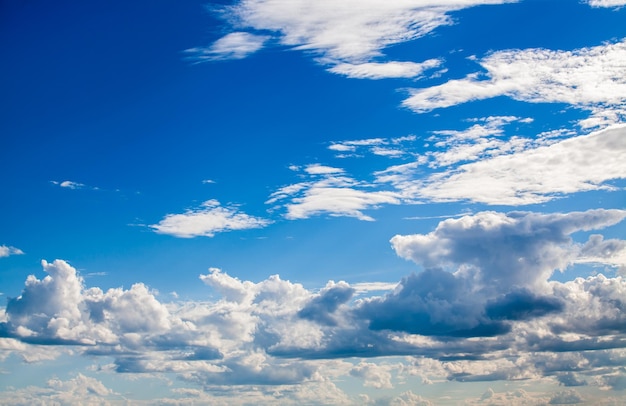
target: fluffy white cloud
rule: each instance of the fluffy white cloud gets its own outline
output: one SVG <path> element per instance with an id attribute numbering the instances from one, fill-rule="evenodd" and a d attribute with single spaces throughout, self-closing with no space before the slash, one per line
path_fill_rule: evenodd
<path id="1" fill-rule="evenodd" d="M 332 72 L 354 77 L 379 79 L 385 77 L 414 77 L 434 62 L 426 60 L 425 65 L 408 62 L 373 63 L 373 59 L 382 55 L 382 50 L 387 46 L 412 40 L 424 36 L 438 27 L 454 23 L 448 13 L 465 8 L 479 5 L 509 3 L 517 0 L 454 0 L 444 3 L 432 0 L 397 0 L 364 2 L 355 0 L 337 1 L 324 0 L 312 2 L 303 0 L 286 1 L 276 0 L 243 0 L 225 8 L 225 14 L 236 30 L 249 30 L 273 33 L 279 43 L 297 50 L 311 51 L 319 57 L 318 61 L 331 67 Z M 221 48 L 222 42 L 244 43 L 243 51 L 236 55 L 245 56 L 251 47 L 255 52 L 266 38 L 253 41 L 249 38 L 232 40 L 228 37 L 234 35 L 242 36 L 246 33 L 238 31 L 219 40 L 208 49 Z M 229 46 L 219 55 L 230 55 L 227 51 L 233 47 Z"/>
<path id="2" fill-rule="evenodd" d="M 236 230 L 252 229 L 265 227 L 271 222 L 265 219 L 251 216 L 241 212 L 237 207 L 224 207 L 216 200 L 207 200 L 199 209 L 191 209 L 182 214 L 167 214 L 159 223 L 149 226 L 160 234 L 166 234 L 184 238 L 188 238 L 200 236 L 213 237 L 215 233 Z"/>
<path id="3" fill-rule="evenodd" d="M 487 71 L 484 75 L 476 73 L 469 75 L 463 79 L 451 80 L 441 85 L 420 89 L 413 89 L 409 98 L 404 101 L 403 105 L 417 112 L 426 112 L 434 109 L 448 107 L 471 101 L 503 96 L 507 96 L 517 100 L 535 103 L 566 103 L 580 108 L 594 111 L 594 115 L 608 115 L 605 110 L 622 111 L 626 102 L 626 78 L 622 61 L 626 58 L 626 41 L 622 41 L 589 48 L 583 48 L 572 51 L 558 51 L 539 49 L 497 51 L 477 62 Z"/>
<path id="4" fill-rule="evenodd" d="M 209 47 L 198 47 L 185 50 L 185 53 L 188 54 L 188 59 L 198 62 L 217 60 L 236 59 L 242 59 L 257 51 L 262 48 L 269 37 L 260 35 L 256 35 L 245 32 L 233 32 L 219 39 Z"/>
<path id="5" fill-rule="evenodd" d="M 545 202 L 566 194 L 596 190 L 612 190 L 609 181 L 623 179 L 626 175 L 626 162 L 622 159 L 626 150 L 626 126 L 620 125 L 583 136 L 574 137 L 547 145 L 542 145 L 515 153 L 497 156 L 459 166 L 458 168 L 434 174 L 424 179 L 414 179 L 414 173 L 419 167 L 418 162 L 401 166 L 392 167 L 377 173 L 379 181 L 392 183 L 408 199 L 438 201 L 453 201 L 466 200 L 490 204 L 513 205 L 523 205 Z"/>
<path id="6" fill-rule="evenodd" d="M 24 253 L 23 251 L 17 248 L 11 246 L 1 245 L 0 246 L 0 258 L 5 257 L 7 257 L 13 255 L 23 255 Z"/>

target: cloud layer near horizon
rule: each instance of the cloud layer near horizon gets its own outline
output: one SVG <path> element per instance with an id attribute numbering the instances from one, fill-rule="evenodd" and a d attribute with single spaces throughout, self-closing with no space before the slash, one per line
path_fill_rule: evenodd
<path id="1" fill-rule="evenodd" d="M 306 382 L 320 382 L 319 372 L 331 368 L 336 377 L 347 374 L 383 388 L 394 384 L 389 375 L 368 364 L 350 366 L 334 359 L 349 357 L 415 356 L 415 363 L 435 362 L 422 373 L 450 380 L 463 379 L 485 380 L 528 377 L 569 377 L 577 382 L 600 382 L 611 387 L 611 377 L 622 372 L 603 358 L 626 360 L 626 321 L 624 314 L 626 283 L 622 277 L 593 276 L 565 282 L 550 280 L 552 273 L 593 256 L 596 263 L 614 266 L 624 255 L 626 242 L 592 235 L 587 242 L 575 243 L 572 234 L 606 228 L 625 219 L 625 210 L 593 210 L 560 214 L 486 212 L 442 221 L 432 233 L 392 237 L 391 244 L 398 254 L 419 264 L 424 271 L 404 277 L 393 291 L 385 295 L 360 297 L 356 289 L 346 282 L 330 282 L 317 293 L 275 276 L 259 282 L 242 281 L 214 268 L 199 278 L 221 296 L 220 300 L 204 302 L 193 301 L 164 303 L 147 287 L 139 282 L 129 289 L 115 288 L 104 291 L 96 287 L 87 288 L 80 274 L 65 261 L 41 262 L 47 275 L 42 280 L 30 275 L 20 296 L 9 300 L 0 327 L 3 347 L 26 357 L 29 350 L 11 342 L 73 348 L 86 355 L 112 357 L 117 372 L 170 372 L 202 385 L 285 385 Z M 537 362 L 538 351 L 554 359 L 549 366 Z M 607 373 L 599 377 L 591 370 L 601 364 Z M 509 363 L 509 357 L 520 357 L 524 362 Z M 460 360 L 450 361 L 449 357 L 464 354 Z M 574 357 L 581 367 L 570 368 Z M 471 337 L 492 337 L 478 342 Z"/>

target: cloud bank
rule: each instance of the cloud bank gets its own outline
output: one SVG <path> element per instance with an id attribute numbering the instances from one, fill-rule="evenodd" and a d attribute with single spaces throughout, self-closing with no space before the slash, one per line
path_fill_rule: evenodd
<path id="1" fill-rule="evenodd" d="M 317 292 L 273 276 L 259 282 L 243 281 L 213 267 L 199 278 L 220 297 L 213 301 L 161 302 L 155 292 L 139 282 L 128 289 L 114 288 L 104 291 L 96 287 L 88 288 L 79 273 L 65 261 L 42 262 L 45 278 L 29 277 L 20 296 L 9 299 L 0 328 L 2 349 L 26 357 L 41 345 L 72 349 L 87 356 L 112 358 L 114 371 L 130 373 L 173 373 L 185 381 L 207 388 L 223 385 L 264 386 L 303 384 L 315 387 L 332 383 L 328 380 L 350 375 L 372 388 L 393 388 L 414 368 L 426 376 L 442 380 L 557 379 L 567 385 L 594 385 L 618 389 L 626 356 L 625 280 L 619 276 L 598 275 L 561 282 L 550 279 L 554 271 L 567 272 L 570 266 L 593 255 L 595 261 L 612 267 L 624 255 L 626 241 L 601 238 L 597 233 L 581 244 L 573 239 L 573 234 L 611 227 L 626 218 L 624 210 L 593 210 L 569 213 L 485 212 L 443 221 L 429 234 L 397 235 L 390 242 L 399 256 L 414 261 L 422 271 L 404 277 L 391 293 L 381 296 L 359 296 L 355 285 L 331 281 Z M 403 365 L 365 362 L 369 357 L 411 356 Z M 355 363 L 345 361 L 346 356 L 363 359 Z"/>

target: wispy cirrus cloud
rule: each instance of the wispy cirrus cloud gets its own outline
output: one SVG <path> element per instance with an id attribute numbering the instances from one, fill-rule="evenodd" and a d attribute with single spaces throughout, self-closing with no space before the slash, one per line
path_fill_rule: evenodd
<path id="1" fill-rule="evenodd" d="M 342 63 L 328 69 L 330 72 L 343 75 L 350 78 L 367 79 L 404 78 L 413 78 L 421 76 L 423 72 L 440 66 L 444 62 L 440 59 L 431 59 L 421 63 L 409 62 L 397 62 L 395 61 L 383 63 L 376 63 L 372 62 L 357 64 Z"/>
<path id="2" fill-rule="evenodd" d="M 217 233 L 235 230 L 241 230 L 258 228 L 262 228 L 271 223 L 269 220 L 258 217 L 251 216 L 240 211 L 238 207 L 234 206 L 223 206 L 216 200 L 208 200 L 196 209 L 190 209 L 181 214 L 168 214 L 158 223 L 149 226 L 157 233 L 172 235 L 177 237 L 186 238 L 190 238 L 199 236 L 212 237 Z"/>
<path id="3" fill-rule="evenodd" d="M 419 139 L 414 136 L 391 138 L 377 138 L 330 143 L 328 149 L 338 153 L 335 158 L 360 158 L 367 154 L 382 155 L 392 159 L 404 158 L 405 162 L 372 173 L 372 179 L 360 180 L 353 177 L 345 169 L 316 164 L 292 169 L 303 172 L 304 181 L 285 186 L 272 193 L 266 203 L 274 205 L 274 209 L 284 209 L 287 219 L 301 219 L 320 214 L 355 217 L 364 220 L 373 220 L 364 211 L 378 208 L 385 205 L 411 204 L 429 202 L 447 202 L 468 201 L 493 205 L 528 205 L 550 201 L 574 193 L 603 190 L 612 192 L 620 189 L 612 183 L 626 177 L 626 165 L 622 158 L 626 151 L 626 126 L 618 125 L 584 135 L 572 136 L 571 130 L 560 130 L 542 133 L 535 136 L 506 136 L 504 128 L 513 123 L 520 125 L 531 123 L 531 119 L 512 116 L 491 116 L 469 120 L 474 124 L 463 130 L 445 130 L 433 131 L 431 136 Z M 417 152 L 419 142 L 426 145 L 426 151 Z"/>
<path id="4" fill-rule="evenodd" d="M 7 257 L 13 255 L 22 255 L 25 253 L 20 249 L 15 247 L 4 245 L 0 245 L 0 258 L 5 257 Z"/>
<path id="5" fill-rule="evenodd" d="M 462 79 L 450 80 L 438 86 L 410 90 L 411 95 L 403 102 L 404 106 L 416 112 L 426 112 L 436 109 L 454 106 L 471 101 L 487 99 L 499 96 L 506 96 L 516 100 L 533 103 L 564 103 L 592 112 L 592 120 L 581 123 L 586 126 L 604 125 L 613 124 L 623 119 L 626 111 L 626 78 L 623 61 L 626 57 L 626 40 L 592 47 L 578 49 L 571 51 L 557 51 L 545 49 L 533 49 L 497 51 L 477 61 L 486 73 L 473 73 Z"/>
<path id="6" fill-rule="evenodd" d="M 258 50 L 266 39 L 243 31 L 250 30 L 256 32 L 271 33 L 277 42 L 292 49 L 312 52 L 320 63 L 330 66 L 329 71 L 350 77 L 375 79 L 419 76 L 425 70 L 439 65 L 441 61 L 431 60 L 420 63 L 395 61 L 377 62 L 373 59 L 383 57 L 382 50 L 387 46 L 412 40 L 425 36 L 440 26 L 453 24 L 451 12 L 478 5 L 511 3 L 517 0 L 453 0 L 445 3 L 429 0 L 363 2 L 352 0 L 340 2 L 320 1 L 243 0 L 224 8 L 223 13 L 236 31 L 218 40 L 210 48 L 200 48 L 207 50 L 209 59 L 218 55 L 232 58 L 246 57 L 249 49 Z M 228 50 L 237 48 L 243 42 L 241 53 Z"/>
<path id="7" fill-rule="evenodd" d="M 406 165 L 389 168 L 378 173 L 379 181 L 393 183 L 397 190 L 402 190 L 408 198 L 424 199 L 430 201 L 460 201 L 465 200 L 489 204 L 522 205 L 546 202 L 567 194 L 596 190 L 612 190 L 609 182 L 626 178 L 626 164 L 621 157 L 626 151 L 626 125 L 613 127 L 582 136 L 568 138 L 548 145 L 544 145 L 465 164 L 458 167 L 430 175 L 422 179 L 415 178 L 416 165 Z"/>
<path id="8" fill-rule="evenodd" d="M 590 6 L 595 7 L 604 7 L 606 8 L 621 7 L 626 5 L 626 0 L 587 0 L 587 2 Z"/>
<path id="9" fill-rule="evenodd" d="M 268 36 L 258 35 L 245 32 L 233 32 L 221 38 L 208 47 L 197 47 L 188 49 L 184 51 L 187 55 L 187 59 L 197 62 L 201 62 L 218 60 L 237 59 L 241 59 L 245 58 L 261 49 L 269 38 Z"/>
<path id="10" fill-rule="evenodd" d="M 322 214 L 327 214 L 331 216 L 339 216 L 354 217 L 361 220 L 373 221 L 373 218 L 363 213 L 364 210 L 375 208 L 383 204 L 400 204 L 400 196 L 398 192 L 372 190 L 374 185 L 358 181 L 351 177 L 343 174 L 343 169 L 324 166 L 313 165 L 305 167 L 304 172 L 312 179 L 310 180 L 285 186 L 271 194 L 265 204 L 274 204 L 276 208 L 286 208 L 285 218 L 290 219 L 303 219 Z"/>

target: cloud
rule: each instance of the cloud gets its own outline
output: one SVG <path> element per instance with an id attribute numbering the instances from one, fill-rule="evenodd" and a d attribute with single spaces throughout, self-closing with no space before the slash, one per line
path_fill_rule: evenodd
<path id="1" fill-rule="evenodd" d="M 471 101 L 506 96 L 516 100 L 534 103 L 566 103 L 579 108 L 592 111 L 596 117 L 602 116 L 607 119 L 611 116 L 604 111 L 616 111 L 618 117 L 622 115 L 626 102 L 626 80 L 624 75 L 622 62 L 626 57 L 626 40 L 594 47 L 577 49 L 573 51 L 556 51 L 544 49 L 509 50 L 495 52 L 478 61 L 485 73 L 473 73 L 462 79 L 452 80 L 437 86 L 411 90 L 411 95 L 402 104 L 416 112 L 426 112 L 439 108 L 445 108 Z"/>
<path id="2" fill-rule="evenodd" d="M 614 190 L 608 182 L 619 179 L 624 179 L 626 172 L 626 164 L 622 158 L 626 150 L 626 126 L 620 125 L 582 136 L 574 137 L 553 143 L 523 150 L 519 152 L 501 155 L 465 164 L 453 169 L 433 174 L 423 179 L 413 179 L 413 174 L 419 167 L 419 162 L 389 168 L 376 174 L 379 182 L 392 184 L 397 190 L 401 190 L 407 199 L 435 201 L 436 202 L 466 200 L 494 205 L 525 205 L 546 202 L 567 194 L 597 190 Z"/>
<path id="3" fill-rule="evenodd" d="M 584 403 L 584 399 L 574 390 L 569 390 L 565 391 L 562 391 L 554 394 L 548 403 L 552 405 L 554 404 L 558 405 L 569 404 L 577 404 Z"/>
<path id="4" fill-rule="evenodd" d="M 42 262 L 46 277 L 29 276 L 20 296 L 9 299 L 0 326 L 0 351 L 24 355 L 35 343 L 52 349 L 69 348 L 76 354 L 113 359 L 112 371 L 128 373 L 168 373 L 208 390 L 215 387 L 238 385 L 244 393 L 256 385 L 278 388 L 301 383 L 310 388 L 349 376 L 372 388 L 392 388 L 411 373 L 437 380 L 484 381 L 507 379 L 556 380 L 570 386 L 596 383 L 608 388 L 621 388 L 626 351 L 626 279 L 597 275 L 566 282 L 551 281 L 551 274 L 584 258 L 614 258 L 605 250 L 623 246 L 622 240 L 600 238 L 601 234 L 593 234 L 583 243 L 574 242 L 572 234 L 610 227 L 626 218 L 625 210 L 591 210 L 583 212 L 559 213 L 487 212 L 443 221 L 430 233 L 393 237 L 392 246 L 400 256 L 414 261 L 424 269 L 403 278 L 393 290 L 376 297 L 372 289 L 390 289 L 389 284 L 362 285 L 331 281 L 317 292 L 274 275 L 258 282 L 242 280 L 214 267 L 199 278 L 214 293 L 206 300 L 163 303 L 156 292 L 139 282 L 127 289 L 88 287 L 77 271 L 65 261 Z M 389 364 L 375 357 L 412 356 Z M 340 359 L 346 357 L 359 357 L 353 364 Z M 363 297 L 357 295 L 362 289 L 371 292 Z"/>
<path id="5" fill-rule="evenodd" d="M 396 61 L 381 63 L 372 63 L 374 62 L 355 64 L 343 63 L 328 69 L 330 72 L 343 75 L 350 78 L 367 79 L 402 78 L 412 78 L 419 77 L 426 70 L 432 69 L 440 66 L 443 61 L 439 59 L 431 59 L 421 63 L 409 62 L 396 62 Z"/>
<path id="6" fill-rule="evenodd" d="M 202 62 L 219 60 L 238 59 L 242 59 L 256 52 L 264 46 L 264 44 L 269 38 L 268 36 L 256 35 L 245 32 L 234 32 L 226 35 L 215 42 L 209 47 L 201 47 L 191 48 L 184 51 L 187 55 L 187 59 L 197 62 Z"/>
<path id="7" fill-rule="evenodd" d="M 385 47 L 423 37 L 438 27 L 454 23 L 448 13 L 468 7 L 486 4 L 503 4 L 515 0 L 460 0 L 450 1 L 443 5 L 439 2 L 426 0 L 371 2 L 365 3 L 354 0 L 341 2 L 325 1 L 312 2 L 300 0 L 286 2 L 278 0 L 242 0 L 231 6 L 225 7 L 223 11 L 235 30 L 247 30 L 272 34 L 281 45 L 297 50 L 311 51 L 323 65 L 330 65 L 332 72 L 352 77 L 380 79 L 386 77 L 413 77 L 419 75 L 424 68 L 434 62 L 426 61 L 424 66 L 410 62 L 393 62 L 383 63 L 373 62 L 374 58 L 381 57 Z M 250 46 L 249 41 L 231 40 L 230 35 L 244 36 L 244 32 L 236 31 L 217 41 L 208 49 L 221 48 L 223 42 L 245 43 L 244 50 L 238 54 L 243 58 L 251 47 L 255 52 L 263 43 L 259 39 Z M 228 50 L 232 47 L 223 47 L 228 51 L 222 51 L 217 55 L 229 55 Z"/>
<path id="8" fill-rule="evenodd" d="M 429 234 L 397 235 L 391 239 L 392 246 L 399 256 L 411 260 L 428 269 L 435 267 L 456 267 L 465 264 L 475 268 L 477 273 L 471 278 L 477 286 L 496 287 L 500 292 L 513 287 L 535 289 L 542 289 L 554 270 L 564 269 L 581 255 L 580 249 L 572 240 L 570 235 L 578 231 L 586 231 L 602 228 L 616 224 L 626 218 L 626 211 L 618 210 L 590 210 L 585 212 L 575 212 L 564 214 L 543 214 L 528 212 L 514 212 L 506 214 L 494 212 L 481 212 L 474 215 L 441 221 L 436 229 Z"/>
<path id="9" fill-rule="evenodd" d="M 607 8 L 614 7 L 620 7 L 626 5 L 626 0 L 587 0 L 587 3 L 592 7 L 603 7 Z"/>
<path id="10" fill-rule="evenodd" d="M 200 236 L 213 237 L 215 233 L 236 230 L 252 229 L 265 227 L 271 222 L 265 219 L 251 216 L 241 212 L 236 206 L 224 207 L 216 200 L 207 200 L 199 209 L 191 209 L 182 214 L 168 214 L 158 223 L 150 226 L 156 233 L 171 235 L 182 238 L 190 238 Z"/>
<path id="11" fill-rule="evenodd" d="M 364 379 L 364 385 L 378 389 L 389 389 L 393 388 L 391 381 L 391 375 L 385 367 L 373 363 L 361 362 L 350 371 L 351 376 L 362 378 Z"/>
<path id="12" fill-rule="evenodd" d="M 13 255 L 23 255 L 24 253 L 23 251 L 17 248 L 11 246 L 1 245 L 0 246 L 0 258 L 5 257 L 7 257 Z"/>
<path id="13" fill-rule="evenodd" d="M 283 203 L 282 207 L 286 208 L 285 219 L 303 219 L 324 213 L 334 216 L 354 217 L 360 220 L 373 221 L 373 218 L 363 213 L 363 210 L 375 208 L 382 204 L 400 204 L 399 194 L 394 192 L 367 190 L 372 187 L 367 184 L 342 175 L 335 170 L 329 172 L 316 169 L 315 175 L 324 174 L 320 179 L 286 186 L 273 193 L 265 203 L 269 204 L 288 199 L 288 203 Z"/>
<path id="14" fill-rule="evenodd" d="M 65 381 L 55 378 L 48 380 L 45 387 L 41 387 L 31 386 L 2 393 L 3 403 L 10 405 L 41 404 L 61 404 L 65 405 L 74 404 L 104 405 L 113 404 L 120 399 L 120 395 L 108 388 L 101 382 L 95 378 L 78 373 L 74 378 Z"/>
<path id="15" fill-rule="evenodd" d="M 74 189 L 81 189 L 87 186 L 84 184 L 67 180 L 61 182 L 55 181 L 51 181 L 51 183 L 52 183 L 59 186 L 63 188 Z"/>

